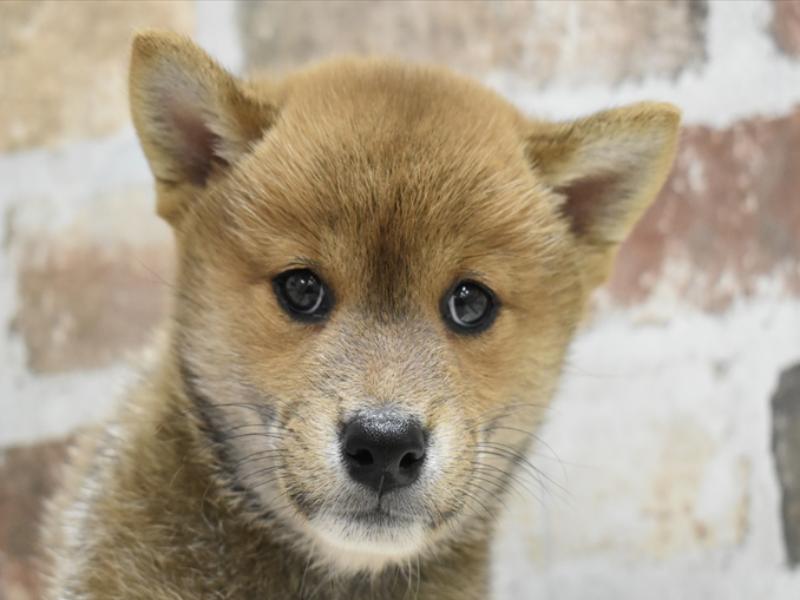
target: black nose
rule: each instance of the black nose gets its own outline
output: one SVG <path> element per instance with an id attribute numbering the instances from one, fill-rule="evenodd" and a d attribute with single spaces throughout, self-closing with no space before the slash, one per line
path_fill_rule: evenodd
<path id="1" fill-rule="evenodd" d="M 422 427 L 416 420 L 396 411 L 383 409 L 360 414 L 347 423 L 342 432 L 342 445 L 344 461 L 352 479 L 369 487 L 381 494 L 390 490 L 410 485 L 418 478 L 425 456 L 425 437 Z"/>

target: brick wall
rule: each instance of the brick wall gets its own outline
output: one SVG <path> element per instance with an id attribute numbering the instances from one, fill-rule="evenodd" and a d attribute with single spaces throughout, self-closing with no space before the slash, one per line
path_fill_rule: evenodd
<path id="1" fill-rule="evenodd" d="M 573 348 L 565 380 L 534 459 L 545 479 L 528 483 L 536 493 L 511 497 L 496 551 L 497 597 L 569 600 L 644 598 L 796 599 L 800 593 L 800 441 L 800 390 L 794 365 L 800 363 L 800 1 L 506 2 L 462 1 L 246 3 L 214 2 L 128 2 L 1 2 L 0 11 L 0 322 L 4 324 L 0 349 L 0 600 L 38 599 L 34 562 L 36 521 L 74 430 L 107 415 L 132 375 L 128 363 L 143 349 L 165 310 L 172 259 L 171 235 L 153 213 L 152 184 L 129 123 L 125 84 L 130 31 L 153 26 L 188 32 L 233 70 L 280 70 L 335 53 L 380 53 L 441 62 L 482 79 L 537 116 L 565 118 L 636 99 L 670 99 L 684 109 L 686 125 L 675 170 L 659 200 L 625 246 L 611 283 L 596 296 L 596 311 Z"/>

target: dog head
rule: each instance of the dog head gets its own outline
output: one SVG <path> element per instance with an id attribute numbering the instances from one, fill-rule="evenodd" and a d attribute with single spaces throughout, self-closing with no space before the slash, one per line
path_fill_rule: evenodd
<path id="1" fill-rule="evenodd" d="M 159 212 L 175 229 L 179 256 L 173 345 L 187 391 L 205 425 L 203 432 L 220 450 L 221 468 L 252 510 L 294 528 L 323 558 L 344 568 L 373 570 L 426 553 L 488 521 L 542 418 L 589 292 L 605 279 L 617 247 L 663 183 L 675 151 L 679 116 L 670 105 L 646 103 L 600 113 L 568 124 L 529 120 L 493 92 L 444 70 L 381 60 L 344 60 L 328 63 L 273 81 L 242 81 L 228 74 L 188 40 L 168 33 L 138 35 L 132 52 L 131 93 L 134 122 L 157 183 Z"/>

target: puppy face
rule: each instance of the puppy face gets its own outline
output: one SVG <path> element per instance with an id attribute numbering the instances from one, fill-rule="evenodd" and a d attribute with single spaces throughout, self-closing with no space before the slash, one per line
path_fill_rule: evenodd
<path id="1" fill-rule="evenodd" d="M 678 113 L 666 105 L 637 105 L 564 125 L 530 122 L 490 91 L 443 71 L 381 61 L 342 61 L 299 73 L 279 82 L 243 83 L 229 76 L 190 42 L 172 35 L 144 34 L 135 42 L 131 78 L 133 117 L 159 187 L 159 212 L 175 227 L 180 256 L 174 347 L 186 392 L 217 455 L 228 486 L 241 496 L 254 519 L 277 519 L 295 529 L 320 558 L 346 569 L 376 569 L 435 551 L 441 543 L 485 525 L 542 418 L 588 292 L 605 277 L 616 246 L 663 182 L 674 151 Z"/>

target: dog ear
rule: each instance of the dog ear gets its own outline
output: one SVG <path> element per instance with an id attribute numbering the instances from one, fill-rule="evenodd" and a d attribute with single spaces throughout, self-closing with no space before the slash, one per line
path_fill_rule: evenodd
<path id="1" fill-rule="evenodd" d="M 570 123 L 531 123 L 526 138 L 526 154 L 542 182 L 562 198 L 561 210 L 584 253 L 581 261 L 587 268 L 585 276 L 590 287 L 597 285 L 606 278 L 617 248 L 662 187 L 670 169 L 676 150 L 680 118 L 679 110 L 672 105 L 659 103 L 641 103 L 603 112 Z"/>
<path id="2" fill-rule="evenodd" d="M 134 38 L 130 71 L 130 100 L 134 124 L 159 189 L 159 213 L 170 221 L 181 208 L 181 200 L 205 185 L 209 180 L 243 155 L 274 121 L 277 111 L 274 106 L 256 98 L 245 85 L 222 68 L 190 40 L 174 33 L 162 32 L 143 32 Z"/>

